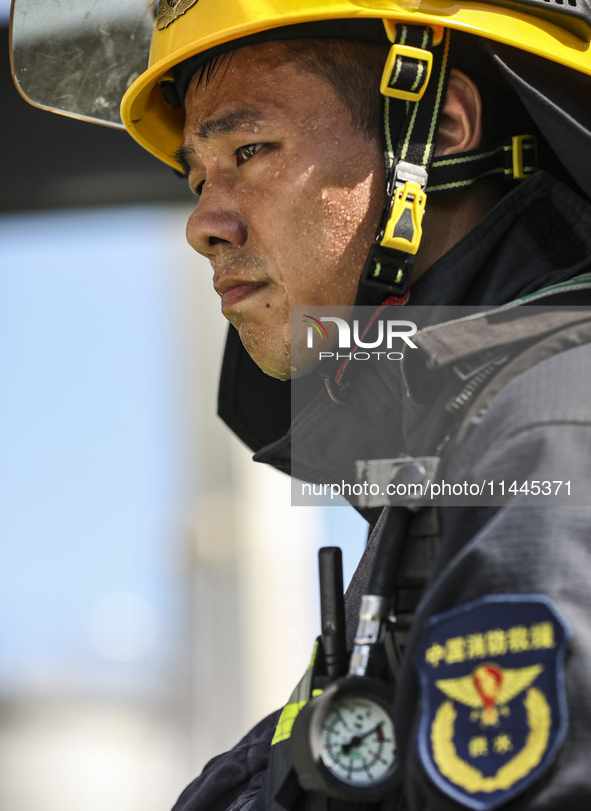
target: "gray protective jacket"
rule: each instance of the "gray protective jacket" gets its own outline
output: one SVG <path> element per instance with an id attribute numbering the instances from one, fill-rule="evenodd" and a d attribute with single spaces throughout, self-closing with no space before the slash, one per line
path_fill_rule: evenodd
<path id="1" fill-rule="evenodd" d="M 558 506 L 550 500 L 534 506 L 467 506 L 422 509 L 414 523 L 397 585 L 396 610 L 402 613 L 414 612 L 396 687 L 395 718 L 402 772 L 402 792 L 391 794 L 380 807 L 419 811 L 462 808 L 587 809 L 591 806 L 591 773 L 586 763 L 591 746 L 591 691 L 587 685 L 591 662 L 591 509 L 584 506 Z M 360 427 L 347 425 L 347 409 L 336 405 L 314 380 L 301 383 L 303 407 L 288 431 L 289 385 L 262 378 L 230 339 L 221 386 L 220 412 L 232 428 L 256 451 L 255 458 L 311 481 L 331 481 L 331 460 L 339 456 L 341 443 L 358 438 L 368 459 L 415 453 L 423 437 L 430 393 L 418 389 L 408 392 L 400 373 L 375 375 L 375 366 L 352 373 L 351 392 L 365 402 L 367 435 L 359 438 Z M 504 198 L 491 214 L 440 260 L 412 288 L 412 304 L 499 305 L 591 271 L 591 208 L 581 197 L 541 171 Z M 591 481 L 591 353 L 586 343 L 574 342 L 511 380 L 476 417 L 452 462 L 457 480 L 469 474 L 484 480 L 503 478 L 506 459 L 528 458 L 522 479 L 544 479 L 556 460 L 557 480 L 567 473 L 573 481 Z M 273 798 L 287 766 L 287 742 L 270 746 L 279 715 L 275 713 L 256 727 L 233 750 L 213 760 L 180 797 L 173 811 L 280 811 Z M 370 510 L 365 514 L 375 527 L 346 597 L 348 633 L 351 640 L 382 521 Z M 269 419 L 256 405 L 256 391 L 266 403 L 272 395 L 277 414 Z"/>

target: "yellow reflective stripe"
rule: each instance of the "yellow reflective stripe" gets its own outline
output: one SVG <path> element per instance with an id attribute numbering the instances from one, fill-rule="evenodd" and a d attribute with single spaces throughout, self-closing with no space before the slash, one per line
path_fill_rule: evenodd
<path id="1" fill-rule="evenodd" d="M 307 668 L 307 671 L 311 670 L 315 662 L 318 650 L 318 640 L 315 640 L 311 657 L 309 664 Z"/>
<path id="2" fill-rule="evenodd" d="M 287 704 L 284 708 L 280 716 L 271 745 L 277 744 L 289 738 L 296 718 L 301 709 L 306 705 L 308 699 L 298 702 Z M 312 691 L 312 698 L 323 693 L 319 688 Z"/>

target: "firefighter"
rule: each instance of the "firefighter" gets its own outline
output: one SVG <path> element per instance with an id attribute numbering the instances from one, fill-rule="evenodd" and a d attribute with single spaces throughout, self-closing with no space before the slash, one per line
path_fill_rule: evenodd
<path id="1" fill-rule="evenodd" d="M 484 367 L 457 349 L 458 325 L 444 326 L 435 348 L 423 339 L 423 369 L 378 380 L 371 371 L 325 365 L 290 335 L 290 313 L 293 306 L 384 307 L 418 304 L 515 306 L 586 292 L 591 264 L 591 119 L 586 93 L 591 85 L 591 10 L 585 3 L 518 0 L 447 5 L 431 0 L 400 4 L 383 0 L 293 0 L 251 3 L 240 0 L 160 0 L 148 68 L 132 83 L 121 101 L 124 126 L 142 146 L 185 176 L 198 199 L 187 228 L 188 242 L 211 261 L 224 315 L 231 323 L 220 389 L 220 414 L 261 460 L 312 481 L 328 481 L 353 438 L 370 459 L 403 456 L 406 470 L 422 476 L 442 442 L 427 443 L 430 404 L 453 382 L 446 401 L 458 413 L 480 387 L 480 408 L 471 416 L 469 444 L 464 416 L 442 439 L 460 449 L 446 470 L 478 472 L 483 482 L 505 481 L 518 459 L 526 482 L 589 477 L 591 413 L 584 387 L 589 368 L 584 325 L 516 371 L 492 395 L 482 382 L 507 364 L 506 338 L 479 321 L 459 329 L 487 353 Z M 416 509 L 392 590 L 399 620 L 391 635 L 396 686 L 390 721 L 345 720 L 337 750 L 332 768 L 327 754 L 304 776 L 290 747 L 294 720 L 322 678 L 318 656 L 284 710 L 265 719 L 230 752 L 212 761 L 178 801 L 176 811 L 260 811 L 279 808 L 492 809 L 507 804 L 524 809 L 587 808 L 591 797 L 585 745 L 591 726 L 591 698 L 587 686 L 589 581 L 589 511 L 581 500 L 568 509 L 550 499 L 531 507 L 511 503 Z M 377 546 L 391 529 L 389 508 L 379 512 L 365 507 L 374 532 L 346 597 L 350 647 Z M 383 793 L 368 791 L 374 765 L 365 759 L 395 763 Z M 551 340 L 553 327 L 529 320 L 527 336 Z M 290 392 L 300 404 L 290 431 Z M 327 336 L 327 349 L 337 346 L 337 332 Z M 357 411 L 343 406 L 356 398 Z"/>

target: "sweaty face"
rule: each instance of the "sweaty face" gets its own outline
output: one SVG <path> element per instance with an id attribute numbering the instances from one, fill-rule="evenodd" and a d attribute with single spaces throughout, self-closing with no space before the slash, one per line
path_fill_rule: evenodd
<path id="1" fill-rule="evenodd" d="M 261 370 L 282 380 L 308 373 L 313 362 L 291 343 L 290 308 L 299 305 L 351 306 L 354 302 L 358 280 L 379 219 L 383 198 L 383 161 L 378 140 L 371 140 L 353 124 L 350 114 L 330 84 L 285 62 L 276 45 L 266 44 L 239 49 L 224 59 L 208 83 L 193 80 L 185 97 L 186 121 L 182 154 L 188 169 L 189 184 L 200 199 L 187 225 L 187 238 L 192 247 L 210 260 L 214 272 L 213 284 L 221 299 L 222 314 L 237 328 L 244 346 Z"/>

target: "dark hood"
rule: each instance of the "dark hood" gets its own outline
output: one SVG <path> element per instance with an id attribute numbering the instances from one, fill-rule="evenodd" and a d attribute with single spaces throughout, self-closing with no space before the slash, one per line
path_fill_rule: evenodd
<path id="1" fill-rule="evenodd" d="M 498 69 L 513 88 L 559 159 L 582 190 L 591 198 L 591 76 L 555 63 L 541 57 L 497 43 L 488 42 L 487 46 Z"/>

